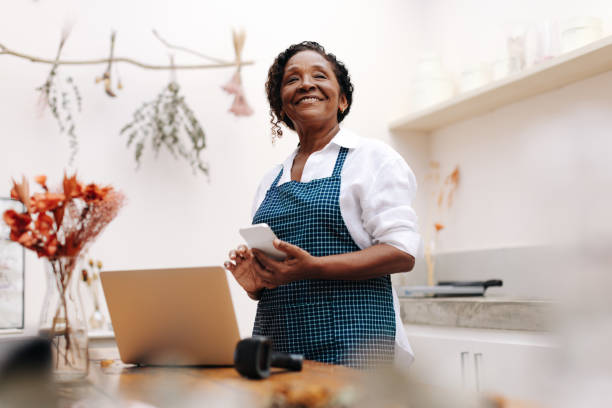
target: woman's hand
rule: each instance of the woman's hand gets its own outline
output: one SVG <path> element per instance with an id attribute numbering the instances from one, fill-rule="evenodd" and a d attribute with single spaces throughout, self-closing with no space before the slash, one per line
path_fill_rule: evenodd
<path id="1" fill-rule="evenodd" d="M 277 286 L 299 280 L 316 278 L 320 264 L 319 258 L 312 256 L 306 251 L 296 246 L 278 239 L 275 239 L 273 243 L 277 249 L 287 254 L 287 258 L 282 261 L 277 261 L 269 257 L 256 248 L 251 250 L 257 261 L 264 267 L 256 273 L 260 275 L 262 280 L 272 285 Z"/>
<path id="2" fill-rule="evenodd" d="M 233 275 L 236 280 L 245 290 L 252 299 L 258 299 L 258 293 L 264 288 L 274 288 L 275 286 L 261 278 L 266 274 L 261 265 L 250 250 L 245 245 L 241 245 L 235 250 L 230 250 L 229 255 L 230 261 L 226 261 L 224 265 Z"/>

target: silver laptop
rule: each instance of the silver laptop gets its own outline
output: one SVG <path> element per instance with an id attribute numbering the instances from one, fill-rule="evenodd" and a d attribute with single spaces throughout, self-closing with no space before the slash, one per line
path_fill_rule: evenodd
<path id="1" fill-rule="evenodd" d="M 157 365 L 232 365 L 235 346 L 240 338 L 238 327 L 225 271 L 220 267 L 195 267 L 195 268 L 107 271 L 101 273 L 101 279 L 113 326 L 121 360 L 126 363 Z"/>

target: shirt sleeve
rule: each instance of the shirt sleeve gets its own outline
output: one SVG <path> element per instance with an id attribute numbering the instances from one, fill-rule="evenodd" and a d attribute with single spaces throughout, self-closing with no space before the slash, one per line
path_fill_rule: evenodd
<path id="1" fill-rule="evenodd" d="M 388 160 L 380 166 L 366 194 L 362 197 L 361 204 L 363 209 L 362 218 L 364 228 L 372 238 L 373 244 L 387 244 L 399 249 L 415 257 L 419 255 L 421 244 L 421 238 L 418 232 L 418 220 L 415 212 L 411 206 L 416 194 L 417 185 L 415 176 L 411 169 L 401 157 L 395 157 Z"/>

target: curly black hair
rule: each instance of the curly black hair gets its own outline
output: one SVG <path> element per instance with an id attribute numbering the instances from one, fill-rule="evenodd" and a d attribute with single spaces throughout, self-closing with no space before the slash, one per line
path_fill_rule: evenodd
<path id="1" fill-rule="evenodd" d="M 304 42 L 292 45 L 278 55 L 269 69 L 268 74 L 268 78 L 265 85 L 268 99 L 270 106 L 270 112 L 273 138 L 282 136 L 282 131 L 279 125 L 281 122 L 291 129 L 295 130 L 294 124 L 287 115 L 281 114 L 282 110 L 281 92 L 282 80 L 286 65 L 290 58 L 299 52 L 309 50 L 317 52 L 330 62 L 339 84 L 341 93 L 345 95 L 348 103 L 347 108 L 343 111 L 338 110 L 337 115 L 338 123 L 340 123 L 349 112 L 352 102 L 353 85 L 346 67 L 342 62 L 338 60 L 334 54 L 326 52 L 323 46 L 316 42 L 312 41 L 302 41 Z"/>

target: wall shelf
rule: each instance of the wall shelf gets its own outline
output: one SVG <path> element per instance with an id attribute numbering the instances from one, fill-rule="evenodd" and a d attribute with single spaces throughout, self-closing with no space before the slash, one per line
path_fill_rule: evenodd
<path id="1" fill-rule="evenodd" d="M 514 74 L 475 90 L 460 94 L 446 101 L 428 108 L 409 114 L 390 123 L 390 131 L 412 131 L 431 132 L 444 126 L 486 113 L 508 104 L 542 93 L 612 70 L 612 35 L 586 46 L 537 65 L 519 73 Z"/>

